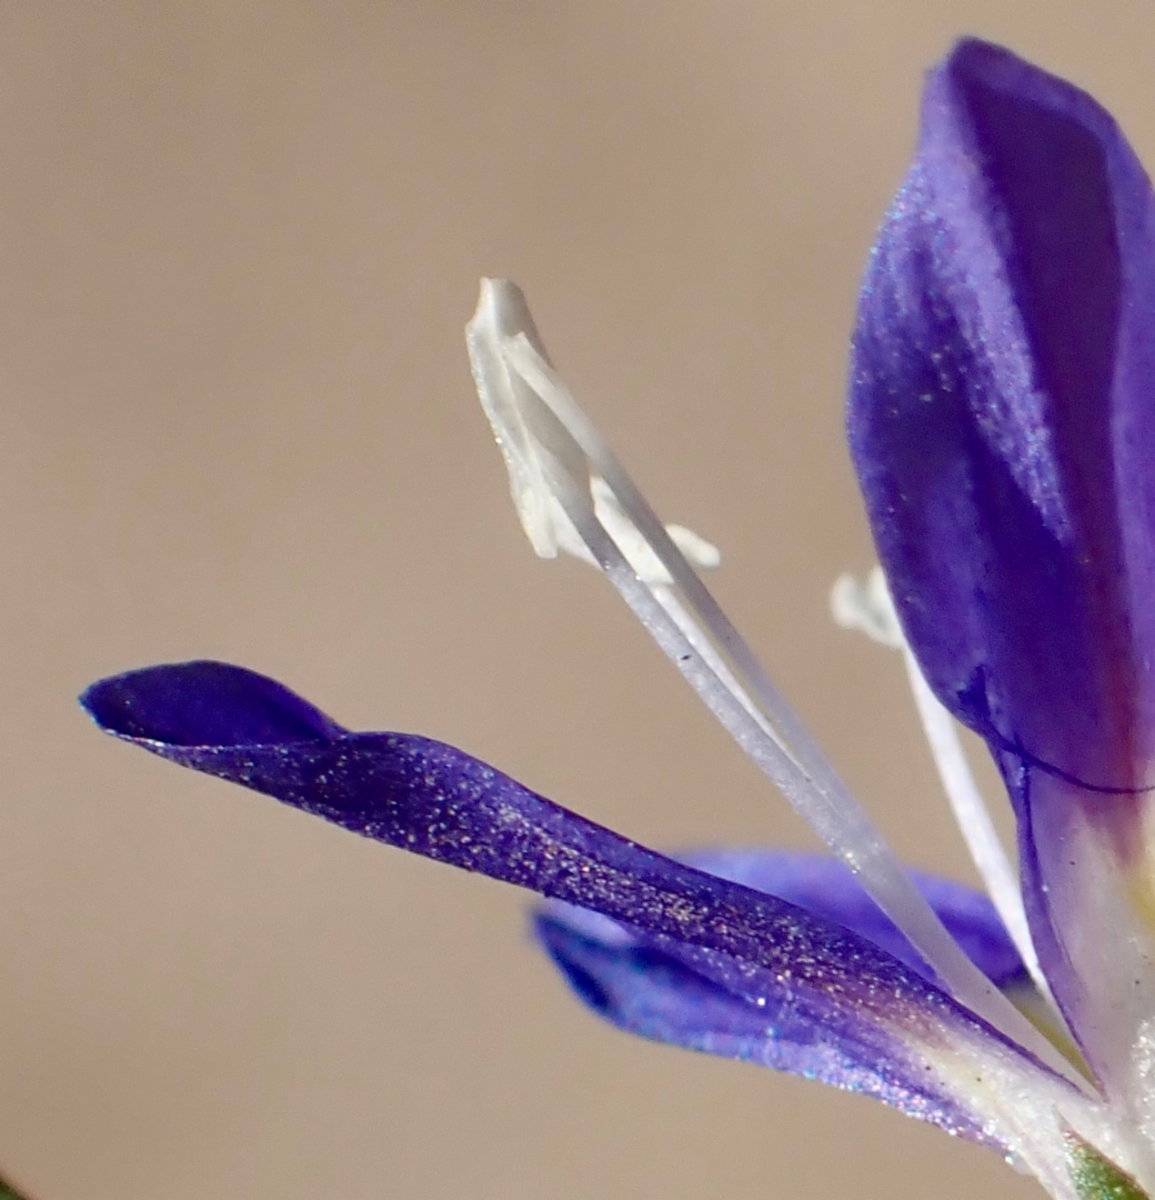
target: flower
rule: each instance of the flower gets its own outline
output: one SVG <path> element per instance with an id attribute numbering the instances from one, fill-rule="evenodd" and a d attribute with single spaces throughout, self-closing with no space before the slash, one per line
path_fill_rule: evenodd
<path id="1" fill-rule="evenodd" d="M 1155 203 L 1147 177 L 1109 115 L 1085 94 L 996 47 L 968 39 L 928 76 L 917 156 L 884 222 L 865 277 L 854 338 L 848 416 L 849 437 L 887 582 L 838 585 L 838 614 L 902 650 L 942 776 L 991 898 L 902 868 L 693 571 L 718 564 L 716 550 L 686 529 L 663 526 L 553 371 L 519 291 L 488 280 L 467 336 L 479 394 L 499 440 L 521 523 L 539 555 L 571 552 L 600 568 L 728 731 L 813 826 L 832 856 L 729 851 L 670 859 L 547 801 L 465 752 L 414 734 L 350 732 L 278 683 L 239 667 L 207 661 L 154 667 L 95 683 L 81 699 L 101 728 L 177 763 L 242 784 L 368 837 L 537 891 L 549 899 L 535 919 L 540 941 L 581 998 L 614 1024 L 649 1037 L 776 1067 L 877 1097 L 907 1113 L 992 1147 L 1033 1173 L 1056 1198 L 1145 1197 L 1155 1186 L 1155 885 L 1152 869 L 1155 730 L 1155 435 Z M 1009 866 L 960 751 L 952 716 L 983 736 L 1003 776 L 1017 817 L 1019 876 Z"/>

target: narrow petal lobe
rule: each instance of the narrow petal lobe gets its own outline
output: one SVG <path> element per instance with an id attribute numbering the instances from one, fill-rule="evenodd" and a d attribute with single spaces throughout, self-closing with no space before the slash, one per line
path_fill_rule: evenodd
<path id="1" fill-rule="evenodd" d="M 1081 1103 L 1075 1091 L 1009 1044 L 895 956 L 847 928 L 792 904 L 661 856 L 551 803 L 463 752 L 426 738 L 392 733 L 348 733 L 272 680 L 221 664 L 195 663 L 136 671 L 93 685 L 81 700 L 102 728 L 178 764 L 242 784 L 363 835 L 591 910 L 664 963 L 656 975 L 639 972 L 637 956 L 615 957 L 605 937 L 590 936 L 590 927 L 552 915 L 546 944 L 574 979 L 583 971 L 587 992 L 626 997 L 630 978 L 640 985 L 631 995 L 656 1021 L 659 1008 L 666 1013 L 669 1040 L 685 1040 L 675 1027 L 711 1029 L 714 1039 L 762 1038 L 762 1049 L 737 1056 L 756 1057 L 867 1092 L 958 1133 L 1021 1155 L 1045 1173 L 1047 1146 L 1058 1144 L 1057 1114 Z M 1023 1095 L 1035 1097 L 1032 1118 L 1024 1123 Z"/>

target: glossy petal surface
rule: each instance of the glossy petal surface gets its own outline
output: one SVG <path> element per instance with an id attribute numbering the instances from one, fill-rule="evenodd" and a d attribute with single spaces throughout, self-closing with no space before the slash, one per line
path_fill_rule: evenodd
<path id="1" fill-rule="evenodd" d="M 787 901 L 856 932 L 934 981 L 934 976 L 900 931 L 869 897 L 844 863 L 830 856 L 795 852 L 744 849 L 736 850 L 702 850 L 677 855 L 678 860 L 718 876 Z M 1027 975 L 1021 959 L 989 898 L 973 889 L 938 876 L 912 871 L 912 878 L 953 937 L 958 941 L 974 963 L 1000 988 L 1024 982 Z"/>
<path id="2" fill-rule="evenodd" d="M 910 1056 L 888 1032 L 861 1021 L 838 1020 L 831 1010 L 812 1005 L 804 991 L 778 973 L 744 971 L 740 987 L 717 981 L 731 974 L 681 946 L 635 933 L 595 912 L 553 903 L 535 917 L 536 935 L 577 995 L 600 1016 L 627 1032 L 675 1045 L 793 1073 L 875 1097 L 909 1114 L 979 1141 L 989 1141 L 989 1134 L 967 1119 L 937 1073 L 912 1070 Z"/>
<path id="3" fill-rule="evenodd" d="M 1004 1089 L 1066 1089 L 983 1026 L 915 971 L 879 947 L 838 925 L 788 903 L 658 855 L 547 801 L 477 759 L 430 739 L 394 733 L 348 733 L 292 693 L 259 675 L 220 664 L 194 663 L 135 672 L 95 684 L 82 700 L 102 728 L 177 763 L 250 787 L 365 836 L 533 890 L 615 920 L 672 966 L 633 994 L 653 1011 L 664 1006 L 669 1019 L 710 1024 L 709 1012 L 729 1012 L 733 1021 L 714 1030 L 719 1037 L 746 1037 L 772 1011 L 774 1027 L 787 1028 L 802 1070 L 871 1094 L 968 1137 L 1006 1147 L 1022 1140 L 1001 1097 Z M 557 928 L 552 950 L 594 978 L 600 960 L 604 986 L 640 978 L 635 962 L 605 957 L 606 945 L 570 926 Z M 692 974 L 699 1004 L 693 1017 L 685 986 Z"/>
<path id="4" fill-rule="evenodd" d="M 1151 783 L 1155 732 L 1155 476 L 1150 467 L 1155 435 L 1155 208 L 1148 178 L 1110 116 L 1085 93 L 993 46 L 964 41 L 927 81 L 918 154 L 881 231 L 865 279 L 855 337 L 849 408 L 850 439 L 877 543 L 905 629 L 926 675 L 944 703 L 989 741 L 1018 805 L 1025 898 L 1044 969 L 1092 1061 L 1106 1074 L 1117 1073 L 1141 1012 L 1155 1009 L 1155 980 L 1150 976 L 1151 870 L 1142 789 Z"/>
<path id="5" fill-rule="evenodd" d="M 579 997 L 600 1016 L 631 1033 L 709 1053 L 748 1061 L 873 1095 L 936 1124 L 954 1104 L 948 1095 L 893 1069 L 893 1046 L 847 1027 L 835 1036 L 828 1023 L 816 1024 L 787 983 L 766 974 L 754 993 L 746 980 L 738 992 L 723 985 L 691 957 L 588 910 L 552 902 L 535 917 L 536 934 Z M 677 855 L 679 861 L 791 903 L 861 935 L 924 975 L 929 972 L 907 941 L 867 895 L 844 864 L 828 856 L 756 850 L 708 850 Z M 947 925 L 985 972 L 999 985 L 1022 981 L 1025 972 L 1019 957 L 987 897 L 949 881 L 922 874 L 916 880 Z"/>

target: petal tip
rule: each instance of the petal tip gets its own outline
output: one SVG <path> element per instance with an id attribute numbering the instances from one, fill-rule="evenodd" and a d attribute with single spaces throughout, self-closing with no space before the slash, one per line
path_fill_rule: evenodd
<path id="1" fill-rule="evenodd" d="M 79 703 L 103 731 L 123 739 L 186 747 L 255 744 L 271 742 L 326 740 L 344 733 L 343 729 L 315 707 L 270 678 L 244 668 L 208 659 L 183 663 L 152 666 L 103 679 L 89 686 L 79 697 Z"/>

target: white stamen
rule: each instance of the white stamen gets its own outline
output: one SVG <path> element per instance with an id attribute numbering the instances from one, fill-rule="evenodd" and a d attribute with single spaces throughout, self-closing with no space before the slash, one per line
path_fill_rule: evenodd
<path id="1" fill-rule="evenodd" d="M 506 280 L 483 280 L 478 308 L 466 331 L 475 383 L 508 467 L 513 500 L 529 539 L 539 555 L 552 558 L 560 548 L 596 563 L 720 722 L 833 851 L 850 866 L 874 900 L 895 921 L 960 1002 L 1062 1074 L 1079 1081 L 1070 1066 L 983 975 L 950 936 L 883 839 L 691 567 L 690 563 L 551 367 L 520 290 Z"/>
<path id="2" fill-rule="evenodd" d="M 596 517 L 625 556 L 630 566 L 645 583 L 668 584 L 672 582 L 669 573 L 622 508 L 608 483 L 598 476 L 592 476 L 589 485 Z M 720 565 L 721 555 L 716 547 L 691 530 L 679 525 L 667 525 L 666 532 L 682 554 L 697 569 L 715 569 Z M 567 550 L 593 565 L 598 565 L 582 542 L 572 550 Z"/>
<path id="3" fill-rule="evenodd" d="M 901 651 L 914 700 L 934 762 L 962 836 L 990 897 L 1038 991 L 1055 1007 L 1048 983 L 1043 975 L 1029 930 L 1016 873 L 1002 843 L 966 757 L 953 717 L 931 690 L 905 638 L 881 568 L 875 566 L 864 585 L 849 575 L 838 577 L 831 592 L 831 606 L 835 621 L 842 627 L 862 632 L 881 644 Z"/>
<path id="4" fill-rule="evenodd" d="M 873 641 L 893 649 L 901 649 L 906 643 L 886 587 L 885 578 L 880 568 L 874 568 L 864 584 L 850 574 L 839 575 L 831 589 L 830 600 L 833 619 L 841 628 L 863 633 Z"/>

